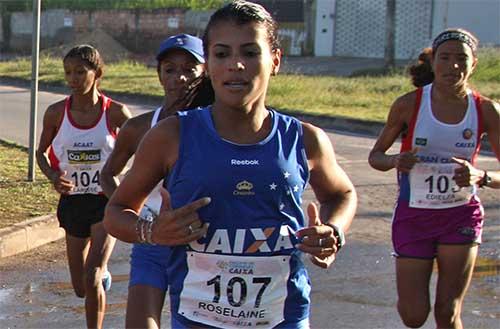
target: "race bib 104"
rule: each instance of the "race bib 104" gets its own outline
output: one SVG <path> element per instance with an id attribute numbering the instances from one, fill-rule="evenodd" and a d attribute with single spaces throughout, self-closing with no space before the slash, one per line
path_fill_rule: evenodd
<path id="1" fill-rule="evenodd" d="M 458 165 L 453 163 L 445 164 L 437 164 L 417 163 L 412 169 L 409 175 L 410 187 L 410 197 L 409 206 L 413 208 L 418 208 L 441 209 L 454 207 L 467 204 L 474 193 L 474 187 L 458 187 L 453 179 L 455 169 Z"/>
<path id="2" fill-rule="evenodd" d="M 246 327 L 259 328 L 272 328 L 284 320 L 284 304 L 287 293 L 287 282 L 290 272 L 290 256 L 255 257 L 218 255 L 195 252 L 187 252 L 188 272 L 186 276 L 180 298 L 179 314 L 191 320 L 216 327 L 233 328 L 242 328 Z"/>
<path id="3" fill-rule="evenodd" d="M 70 194 L 99 194 L 102 190 L 100 183 L 100 171 L 101 165 L 94 165 L 81 165 L 65 166 L 61 165 L 61 169 L 66 171 L 65 178 L 73 182 L 73 188 Z"/>
<path id="4" fill-rule="evenodd" d="M 88 150 L 67 150 L 67 161 L 66 165 L 61 164 L 61 169 L 67 171 L 66 178 L 72 181 L 74 185 L 73 189 L 69 194 L 97 194 L 102 192 L 100 184 L 100 172 L 102 165 L 101 149 L 90 149 Z"/>

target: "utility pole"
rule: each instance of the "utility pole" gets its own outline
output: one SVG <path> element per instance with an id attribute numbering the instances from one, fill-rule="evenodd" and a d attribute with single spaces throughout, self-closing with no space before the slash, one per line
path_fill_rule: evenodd
<path id="1" fill-rule="evenodd" d="M 33 0 L 33 18 L 32 41 L 32 66 L 31 89 L 31 105 L 30 118 L 29 141 L 29 153 L 28 176 L 28 181 L 33 182 L 35 181 L 35 156 L 36 134 L 37 107 L 38 99 L 38 83 L 39 55 L 40 33 L 41 0 Z"/>
<path id="2" fill-rule="evenodd" d="M 386 0 L 386 22 L 385 27 L 386 25 L 385 38 L 385 56 L 384 54 L 385 69 L 388 70 L 395 67 L 395 27 L 396 5 L 396 0 Z"/>

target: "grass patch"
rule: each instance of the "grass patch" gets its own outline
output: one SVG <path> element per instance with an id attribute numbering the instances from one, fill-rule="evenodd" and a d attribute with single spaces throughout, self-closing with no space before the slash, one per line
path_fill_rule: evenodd
<path id="1" fill-rule="evenodd" d="M 408 80 L 403 75 L 385 76 L 381 78 L 371 77 L 354 77 L 350 78 L 289 75 L 282 75 L 276 77 L 270 85 L 268 104 L 279 109 L 285 109 L 293 113 L 305 113 L 315 115 L 350 118 L 372 121 L 384 121 L 389 107 L 396 97 L 412 89 Z"/>
<path id="2" fill-rule="evenodd" d="M 130 61 L 125 61 L 106 65 L 104 71 L 104 77 L 101 82 L 101 87 L 104 91 L 122 93 L 136 94 L 150 96 L 163 96 L 163 91 L 158 81 L 156 69 L 150 68 L 142 64 Z M 64 76 L 64 72 L 61 59 L 48 56 L 41 56 L 39 63 L 39 82 L 56 85 L 65 85 Z M 0 76 L 30 80 L 31 78 L 31 61 L 30 57 L 24 57 L 12 61 L 0 62 Z"/>
<path id="3" fill-rule="evenodd" d="M 385 121 L 389 109 L 393 101 L 399 96 L 414 89 L 404 69 L 395 69 L 387 74 L 375 68 L 356 72 L 355 76 L 351 77 L 288 75 L 282 74 L 272 78 L 268 95 L 267 104 L 278 109 L 285 109 L 293 113 L 331 116 L 381 122 Z M 126 93 L 160 97 L 164 94 L 157 80 L 156 69 L 131 61 L 107 64 L 101 86 L 105 92 Z M 500 48 L 483 48 L 478 52 L 479 64 L 472 77 L 471 85 L 484 95 L 493 99 L 500 100 Z M 45 56 L 40 58 L 40 82 L 60 85 L 64 85 L 62 63 L 60 59 Z M 6 62 L 0 62 L 0 76 L 14 77 L 29 80 L 31 73 L 31 62 L 29 58 Z"/>
<path id="4" fill-rule="evenodd" d="M 37 167 L 36 174 L 36 182 L 27 182 L 28 164 L 28 153 L 26 148 L 0 140 L 0 214 L 2 214 L 0 220 L 0 229 L 10 226 L 32 217 L 44 215 L 52 213 L 56 210 L 57 202 L 59 195 L 55 192 L 50 183 Z"/>

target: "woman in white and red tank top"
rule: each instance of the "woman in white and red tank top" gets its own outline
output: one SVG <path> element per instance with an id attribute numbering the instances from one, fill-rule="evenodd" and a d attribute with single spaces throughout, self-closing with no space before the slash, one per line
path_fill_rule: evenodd
<path id="1" fill-rule="evenodd" d="M 79 45 L 70 50 L 63 60 L 66 81 L 72 92 L 69 97 L 49 106 L 44 116 L 43 128 L 36 156 L 39 167 L 53 184 L 56 191 L 61 194 L 57 214 L 60 225 L 66 231 L 66 245 L 72 284 L 76 295 L 85 299 L 86 319 L 88 328 L 101 328 L 104 316 L 106 303 L 105 292 L 110 287 L 111 277 L 107 269 L 107 262 L 114 246 L 115 239 L 107 234 L 102 224 L 107 199 L 102 192 L 100 181 L 100 171 L 113 148 L 117 131 L 130 116 L 128 109 L 124 106 L 103 95 L 97 88 L 98 82 L 102 74 L 102 60 L 97 50 L 90 45 Z M 102 281 L 103 285 L 93 283 Z"/>
<path id="2" fill-rule="evenodd" d="M 434 307 L 437 328 L 462 328 L 461 311 L 463 300 L 470 282 L 481 239 L 484 211 L 476 192 L 478 187 L 500 188 L 500 171 L 487 171 L 477 168 L 475 161 L 478 154 L 482 135 L 486 133 L 496 157 L 500 160 L 500 108 L 498 104 L 469 89 L 468 81 L 476 66 L 478 41 L 470 32 L 462 29 L 450 29 L 442 32 L 434 40 L 432 48 L 426 48 L 419 58 L 419 63 L 411 68 L 413 83 L 418 89 L 399 98 L 393 104 L 386 124 L 370 154 L 369 161 L 373 168 L 384 171 L 394 168 L 398 171 L 399 195 L 393 217 L 392 236 L 396 265 L 399 314 L 405 325 L 416 328 L 424 324 L 431 309 L 429 287 L 435 258 L 438 265 L 438 277 Z M 403 136 L 400 154 L 385 154 L 401 133 Z"/>

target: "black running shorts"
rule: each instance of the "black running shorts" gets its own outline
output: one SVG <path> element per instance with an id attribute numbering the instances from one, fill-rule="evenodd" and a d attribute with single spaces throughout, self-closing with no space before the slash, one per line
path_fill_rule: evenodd
<path id="1" fill-rule="evenodd" d="M 77 194 L 75 195 L 61 195 L 58 206 L 57 215 L 60 225 L 69 235 L 81 238 L 88 238 L 91 234 L 91 226 L 103 220 L 105 207 L 108 200 L 106 196 L 93 194 Z"/>

